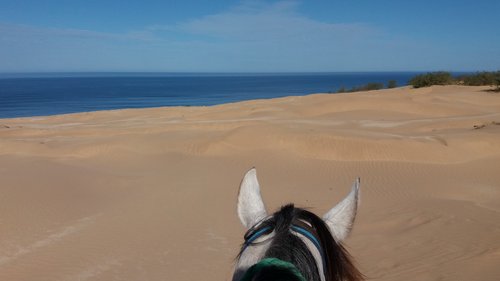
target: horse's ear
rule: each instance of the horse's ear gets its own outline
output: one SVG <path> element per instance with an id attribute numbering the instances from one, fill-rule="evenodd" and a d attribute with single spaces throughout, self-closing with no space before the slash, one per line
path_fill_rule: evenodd
<path id="1" fill-rule="evenodd" d="M 245 175 L 241 183 L 238 196 L 237 212 L 241 222 L 248 229 L 261 220 L 267 216 L 267 212 L 264 205 L 260 192 L 260 188 L 258 182 L 255 168 L 251 168 Z"/>
<path id="2" fill-rule="evenodd" d="M 357 210 L 359 191 L 360 180 L 361 179 L 357 178 L 354 184 L 350 193 L 339 203 L 333 208 L 329 211 L 323 216 L 323 220 L 326 222 L 335 238 L 337 241 L 341 241 L 345 239 L 349 234 L 353 226 Z"/>

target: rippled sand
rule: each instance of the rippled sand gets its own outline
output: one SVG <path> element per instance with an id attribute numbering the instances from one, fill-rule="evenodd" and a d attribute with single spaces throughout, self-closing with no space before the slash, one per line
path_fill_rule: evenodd
<path id="1" fill-rule="evenodd" d="M 209 107 L 184 107 L 109 111 L 20 119 L 0 119 L 0 280 L 193 280 L 230 280 L 233 261 L 245 232 L 236 217 L 236 194 L 241 177 L 252 165 L 257 167 L 264 197 L 272 210 L 289 201 L 322 214 L 347 193 L 353 180 L 359 175 L 362 180 L 362 200 L 354 231 L 346 243 L 361 270 L 371 280 L 500 280 L 500 94 L 486 92 L 484 87 L 447 86 L 418 89 L 403 88 L 347 94 L 325 94 L 245 102 Z"/>

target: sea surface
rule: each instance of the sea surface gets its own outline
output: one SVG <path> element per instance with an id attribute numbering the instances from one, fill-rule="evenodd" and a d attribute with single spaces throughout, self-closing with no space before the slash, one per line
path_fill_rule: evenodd
<path id="1" fill-rule="evenodd" d="M 39 116 L 102 110 L 170 106 L 206 106 L 255 99 L 264 99 L 287 96 L 335 92 L 341 87 L 350 88 L 372 82 L 386 83 L 390 80 L 396 80 L 398 86 L 405 86 L 410 78 L 419 73 L 413 72 L 358 72 L 356 73 L 299 73 L 247 74 L 165 73 L 64 73 L 0 74 L 0 118 Z"/>

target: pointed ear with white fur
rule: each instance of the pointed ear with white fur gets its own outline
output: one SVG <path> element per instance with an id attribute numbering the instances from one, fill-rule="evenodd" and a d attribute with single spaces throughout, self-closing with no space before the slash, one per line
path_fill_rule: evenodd
<path id="1" fill-rule="evenodd" d="M 323 219 L 326 223 L 337 241 L 341 241 L 345 239 L 349 234 L 353 226 L 357 210 L 359 191 L 360 180 L 361 179 L 357 178 L 354 184 L 350 193 L 339 203 L 333 208 L 324 215 Z"/>
<path id="2" fill-rule="evenodd" d="M 267 216 L 267 212 L 264 205 L 260 192 L 260 188 L 258 182 L 255 168 L 251 168 L 245 175 L 241 183 L 239 191 L 237 209 L 238 215 L 243 225 L 248 229 L 261 220 Z"/>

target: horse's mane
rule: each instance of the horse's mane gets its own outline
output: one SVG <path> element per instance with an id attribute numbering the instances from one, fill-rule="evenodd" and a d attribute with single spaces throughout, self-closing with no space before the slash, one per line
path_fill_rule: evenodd
<path id="1" fill-rule="evenodd" d="M 350 255 L 340 242 L 337 242 L 333 237 L 328 227 L 324 221 L 313 213 L 303 209 L 295 208 L 296 218 L 309 222 L 318 235 L 321 245 L 324 250 L 326 269 L 325 271 L 326 281 L 340 280 L 351 281 L 359 281 L 364 279 L 363 276 L 355 266 Z"/>
<path id="2" fill-rule="evenodd" d="M 275 233 L 270 247 L 265 254 L 265 257 L 276 257 L 294 264 L 307 280 L 320 280 L 315 260 L 305 243 L 295 235 L 290 232 L 291 224 L 301 221 L 306 223 L 310 228 L 310 232 L 314 234 L 319 242 L 323 253 L 325 281 L 360 281 L 364 279 L 363 276 L 354 265 L 350 255 L 340 242 L 336 241 L 333 237 L 328 227 L 323 220 L 313 213 L 304 209 L 299 208 L 295 208 L 293 204 L 289 204 L 284 206 L 269 219 L 261 223 L 258 227 L 266 226 L 270 226 L 274 229 Z M 250 229 L 249 232 L 255 231 Z M 244 250 L 244 246 L 240 253 Z"/>

